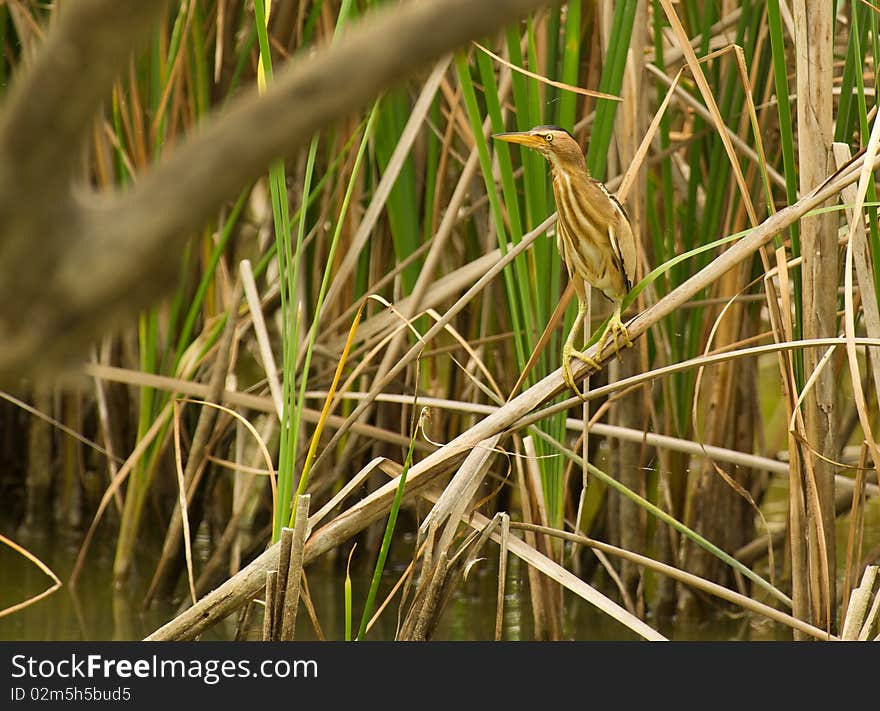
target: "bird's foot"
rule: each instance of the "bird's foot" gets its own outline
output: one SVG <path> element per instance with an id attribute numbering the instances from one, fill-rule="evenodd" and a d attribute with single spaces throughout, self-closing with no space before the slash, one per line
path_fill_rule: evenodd
<path id="1" fill-rule="evenodd" d="M 562 373 L 565 383 L 582 399 L 586 399 L 585 395 L 575 381 L 571 367 L 571 360 L 575 358 L 589 365 L 593 370 L 599 370 L 601 366 L 598 361 L 588 356 L 583 352 L 576 350 L 571 344 L 567 343 L 563 346 L 562 359 Z"/>
<path id="2" fill-rule="evenodd" d="M 621 343 L 626 347 L 632 346 L 632 341 L 629 335 L 626 327 L 621 320 L 620 315 L 615 312 L 610 319 L 597 344 L 597 356 L 601 357 L 604 348 L 608 341 L 609 336 L 611 336 L 618 359 L 620 359 Z"/>

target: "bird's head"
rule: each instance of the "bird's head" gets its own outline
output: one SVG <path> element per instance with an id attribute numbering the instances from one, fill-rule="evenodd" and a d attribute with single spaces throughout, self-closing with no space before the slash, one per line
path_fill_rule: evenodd
<path id="1" fill-rule="evenodd" d="M 581 148 L 569 132 L 559 126 L 537 126 L 527 131 L 496 134 L 492 137 L 497 140 L 523 145 L 540 153 L 557 169 L 564 169 L 574 167 L 584 167 L 584 158 Z"/>

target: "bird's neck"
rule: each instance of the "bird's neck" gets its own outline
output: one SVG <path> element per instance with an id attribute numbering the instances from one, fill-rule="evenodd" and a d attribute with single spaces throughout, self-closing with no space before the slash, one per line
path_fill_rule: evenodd
<path id="1" fill-rule="evenodd" d="M 581 154 L 562 157 L 555 155 L 550 156 L 550 163 L 553 180 L 559 179 L 565 175 L 575 175 L 582 176 L 589 180 L 592 180 L 588 170 L 584 156 Z"/>

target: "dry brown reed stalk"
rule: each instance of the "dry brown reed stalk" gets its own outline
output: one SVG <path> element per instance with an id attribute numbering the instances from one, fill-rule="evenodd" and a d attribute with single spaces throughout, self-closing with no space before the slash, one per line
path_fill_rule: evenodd
<path id="1" fill-rule="evenodd" d="M 303 576 L 303 552 L 304 544 L 309 532 L 309 514 L 310 494 L 305 494 L 297 497 L 295 522 L 294 528 L 291 532 L 291 545 L 286 567 L 282 561 L 284 573 L 284 594 L 278 601 L 280 621 L 279 641 L 289 641 L 295 639 L 295 631 L 297 612 L 300 599 L 301 583 Z"/>
<path id="2" fill-rule="evenodd" d="M 206 398 L 208 394 L 208 385 L 178 378 L 151 374 L 118 367 L 99 364 L 87 364 L 83 369 L 86 374 L 110 381 L 145 386 L 198 398 Z M 274 404 L 271 398 L 238 391 L 224 390 L 219 400 L 231 406 L 268 413 L 275 413 Z M 409 441 L 407 437 L 369 424 L 361 423 L 353 423 L 350 428 L 368 437 L 385 441 L 405 447 Z M 310 423 L 316 423 L 320 417 L 320 411 L 306 407 L 303 412 L 303 419 Z M 330 415 L 327 423 L 335 427 L 341 427 L 346 421 L 344 417 Z M 425 449 L 431 448 L 420 441 L 415 446 Z"/>
<path id="3" fill-rule="evenodd" d="M 514 523 L 511 528 L 526 530 L 538 530 L 574 542 L 617 557 L 629 560 L 638 565 L 671 577 L 702 592 L 718 597 L 739 606 L 748 611 L 759 614 L 802 633 L 820 640 L 833 639 L 827 632 L 777 609 L 713 582 L 667 564 L 633 552 L 626 549 L 565 531 L 553 530 L 522 523 Z"/>
<path id="4" fill-rule="evenodd" d="M 846 213 L 848 223 L 854 227 L 852 235 L 852 255 L 861 295 L 861 306 L 866 334 L 871 338 L 880 338 L 880 309 L 874 283 L 870 253 L 863 219 L 857 219 L 853 208 L 847 208 Z M 868 359 L 875 388 L 875 396 L 880 403 L 880 353 L 875 349 L 869 349 L 870 358 Z M 850 146 L 840 143 L 834 143 L 833 148 L 837 168 L 844 166 L 851 158 Z M 850 185 L 841 192 L 842 201 L 847 205 L 856 205 L 857 187 Z"/>
<path id="5" fill-rule="evenodd" d="M 834 413 L 835 389 L 833 373 L 824 371 L 806 401 L 805 423 L 808 447 L 822 456 L 814 458 L 812 452 L 804 451 L 802 457 L 811 459 L 819 508 L 818 512 L 808 505 L 805 513 L 808 547 L 800 560 L 793 560 L 795 615 L 813 620 L 817 626 L 835 629 L 830 607 L 835 599 L 835 557 L 833 468 L 824 459 L 835 459 L 839 448 L 835 438 L 837 428 Z M 833 64 L 827 60 L 833 55 L 834 17 L 832 5 L 795 0 L 792 6 L 794 21 L 797 88 L 798 159 L 801 192 L 806 192 L 823 181 L 834 165 L 832 154 L 833 128 Z M 811 339 L 837 335 L 836 316 L 837 257 L 836 222 L 833 213 L 803 219 L 801 223 L 802 253 L 805 260 L 802 269 L 802 309 L 804 338 Z M 821 356 L 818 351 L 810 349 L 804 353 L 804 372 L 808 375 L 814 372 Z M 809 581 L 821 580 L 823 584 L 811 590 L 808 598 L 802 579 L 806 570 Z"/>
<path id="6" fill-rule="evenodd" d="M 867 462 L 868 454 L 867 443 L 862 448 L 862 452 L 855 478 L 851 501 L 849 506 L 850 518 L 848 531 L 841 598 L 841 619 L 847 620 L 847 608 L 849 604 L 853 581 L 857 573 L 860 561 L 855 560 L 862 548 L 864 529 L 864 511 L 866 502 L 865 491 L 865 469 Z"/>
<path id="7" fill-rule="evenodd" d="M 754 208 L 751 203 L 750 192 L 735 153 L 729 133 L 716 101 L 715 95 L 709 85 L 699 61 L 690 44 L 683 26 L 670 0 L 659 0 L 670 23 L 679 45 L 683 52 L 695 81 L 705 102 L 731 164 L 741 196 L 745 203 L 752 226 L 756 225 L 758 221 Z"/>
<path id="8" fill-rule="evenodd" d="M 507 513 L 500 514 L 501 520 L 501 531 L 499 545 L 498 583 L 496 609 L 495 636 L 494 634 L 495 641 L 501 641 L 503 637 L 504 606 L 506 586 L 507 566 L 508 553 L 510 529 L 510 518 Z"/>
<path id="9" fill-rule="evenodd" d="M 640 0 L 637 6 L 624 75 L 621 109 L 616 121 L 614 134 L 619 165 L 626 168 L 627 181 L 622 187 L 624 194 L 628 189 L 629 195 L 619 195 L 625 202 L 632 227 L 643 256 L 641 263 L 647 263 L 644 255 L 648 248 L 646 215 L 647 195 L 647 172 L 644 166 L 644 154 L 638 155 L 645 142 L 642 138 L 648 132 L 648 95 L 645 89 L 645 44 L 649 35 L 648 2 Z M 629 550 L 643 553 L 646 549 L 646 520 L 639 506 L 625 497 L 610 495 L 608 501 L 611 523 L 610 538 Z M 645 488 L 642 446 L 617 446 L 613 451 L 614 461 L 613 468 L 619 481 L 630 490 L 643 495 Z M 613 424 L 625 428 L 646 429 L 650 395 L 649 389 L 634 389 L 617 402 L 612 415 Z M 643 370 L 647 365 L 647 340 L 645 339 L 621 355 L 615 374 L 613 366 L 608 378 L 625 378 Z M 640 570 L 627 561 L 623 561 L 619 575 L 625 599 L 635 598 L 640 585 Z M 585 424 L 583 449 L 584 469 L 582 476 L 585 485 L 587 481 L 586 465 L 588 458 Z M 643 294 L 635 304 L 636 310 L 642 310 L 648 303 Z M 643 270 L 637 268 L 636 283 L 644 276 Z M 589 406 L 584 403 L 585 423 Z"/>
<path id="10" fill-rule="evenodd" d="M 547 588 L 542 577 L 537 569 L 529 566 L 526 571 L 529 583 L 530 599 L 535 639 L 545 639 L 549 636 L 548 632 L 549 624 L 548 620 L 550 603 L 547 599 Z M 521 500 L 528 503 L 532 501 L 526 475 L 526 465 L 519 438 L 517 438 L 516 444 L 514 465 L 517 473 L 517 486 Z M 533 507 L 525 504 L 522 508 L 522 519 L 529 523 L 534 523 Z M 530 531 L 525 534 L 525 543 L 537 551 L 537 536 Z"/>
<path id="11" fill-rule="evenodd" d="M 536 638 L 554 641 L 562 640 L 563 624 L 562 587 L 547 577 L 530 570 L 530 590 L 535 598 L 533 604 L 537 608 L 534 612 Z M 522 437 L 522 466 L 519 472 L 518 482 L 523 502 L 523 520 L 536 521 L 543 526 L 549 526 L 550 518 L 545 499 L 543 483 L 541 479 L 534 440 L 531 436 Z M 537 536 L 530 544 L 543 555 L 561 564 L 562 558 L 560 547 L 556 546 L 551 538 L 544 536 Z"/>
<path id="12" fill-rule="evenodd" d="M 51 569 L 37 557 L 27 550 L 2 534 L 0 534 L 0 544 L 11 549 L 31 562 L 49 578 L 53 582 L 45 590 L 30 597 L 22 601 L 8 606 L 0 610 L 0 618 L 12 614 L 29 606 L 50 595 L 59 589 L 62 585 L 61 581 Z"/>
<path id="13" fill-rule="evenodd" d="M 280 641 L 281 620 L 286 608 L 285 598 L 289 583 L 289 576 L 292 557 L 294 530 L 285 526 L 281 529 L 281 535 L 279 539 L 279 563 L 276 586 L 277 592 L 273 601 L 272 618 L 273 622 L 271 636 L 274 641 Z"/>
<path id="14" fill-rule="evenodd" d="M 847 613 L 843 622 L 842 639 L 866 641 L 874 634 L 874 642 L 877 638 L 875 625 L 880 609 L 880 591 L 875 591 L 874 587 L 880 567 L 872 565 L 865 568 L 860 585 L 854 589 L 850 598 Z"/>
<path id="15" fill-rule="evenodd" d="M 262 634 L 262 641 L 278 641 L 275 636 L 276 622 L 275 617 L 278 575 L 278 571 L 273 569 L 265 572 L 265 578 L 264 612 Z"/>
<path id="16" fill-rule="evenodd" d="M 241 261 L 240 268 L 241 278 L 255 335 L 257 339 L 262 365 L 265 371 L 267 381 L 279 421 L 282 419 L 283 405 L 282 386 L 271 345 L 270 338 L 263 315 L 263 311 L 251 265 L 249 260 L 245 259 Z"/>

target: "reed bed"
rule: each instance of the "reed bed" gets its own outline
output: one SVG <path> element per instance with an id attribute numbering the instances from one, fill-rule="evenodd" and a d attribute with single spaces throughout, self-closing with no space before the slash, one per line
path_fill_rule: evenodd
<path id="1" fill-rule="evenodd" d="M 590 604 L 645 640 L 674 637 L 673 619 L 707 622 L 724 614 L 747 614 L 756 634 L 766 619 L 783 639 L 876 638 L 877 481 L 880 384 L 880 233 L 874 177 L 880 144 L 875 87 L 879 10 L 868 2 L 572 0 L 546 7 L 434 60 L 417 77 L 373 95 L 369 104 L 296 139 L 301 149 L 263 161 L 257 178 L 233 161 L 226 167 L 238 192 L 166 249 L 162 298 L 104 333 L 59 380 L 55 370 L 9 388 L 0 415 L 7 445 L 2 454 L 7 520 L 33 528 L 65 527 L 84 536 L 69 585 L 90 571 L 89 544 L 96 535 L 115 540 L 114 584 L 132 585 L 135 550 L 146 535 L 158 538 L 145 601 L 180 597 L 184 609 L 149 639 L 189 639 L 236 611 L 256 627 L 253 598 L 264 600 L 264 639 L 291 639 L 299 627 L 344 614 L 309 596 L 309 564 L 329 556 L 338 572 L 348 639 L 367 639 L 378 616 L 396 618 L 398 639 L 429 639 L 464 578 L 487 557 L 499 558 L 496 639 L 502 639 L 507 560 L 522 559 L 536 639 L 569 639 L 567 606 Z M 256 86 L 266 102 L 289 63 L 306 68 L 312 51 L 343 51 L 359 23 L 388 2 L 196 0 L 170 4 L 146 44 L 122 67 L 92 126 L 77 178 L 97 191 L 148 191 L 150 173 Z M 625 305 L 634 346 L 584 376 L 586 400 L 573 397 L 561 381 L 559 353 L 576 311 L 553 237 L 555 210 L 546 163 L 535 154 L 492 143 L 491 133 L 560 124 L 584 147 L 590 171 L 624 202 L 640 245 L 638 282 Z M 51 30 L 55 8 L 19 0 L 0 5 L 3 79 L 17 76 Z M 370 567 L 373 583 L 353 596 L 346 560 Z M 586 344 L 611 312 L 601 295 L 594 295 Z M 314 91 L 350 91 L 343 82 Z"/>

